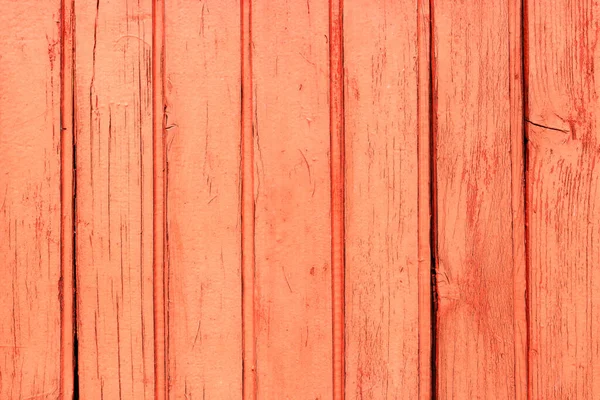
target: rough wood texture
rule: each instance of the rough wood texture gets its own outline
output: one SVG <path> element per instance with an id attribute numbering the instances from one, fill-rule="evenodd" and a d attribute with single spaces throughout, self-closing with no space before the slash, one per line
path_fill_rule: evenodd
<path id="1" fill-rule="evenodd" d="M 419 392 L 419 285 L 418 212 L 418 97 L 419 49 L 417 45 L 417 1 L 346 1 L 344 8 L 344 60 L 346 72 L 345 106 L 346 142 L 346 358 L 346 398 L 351 399 L 417 399 Z M 431 310 L 428 306 L 424 311 L 429 314 Z"/>
<path id="2" fill-rule="evenodd" d="M 256 1 L 252 3 L 252 73 L 254 97 L 255 181 L 256 217 L 255 222 L 256 302 L 257 398 L 287 398 L 330 399 L 332 395 L 331 228 L 330 210 L 329 131 L 329 116 L 328 5 L 323 2 L 309 0 L 308 2 Z"/>
<path id="3" fill-rule="evenodd" d="M 76 391 L 81 399 L 405 399 L 595 399 L 600 393 L 599 291 L 600 229 L 596 63 L 600 6 L 588 0 L 510 0 L 506 2 L 405 0 L 240 0 L 73 0 L 25 1 L 0 0 L 0 263 L 0 399 L 71 399 Z"/>
<path id="4" fill-rule="evenodd" d="M 240 398 L 242 387 L 242 351 L 240 261 L 241 250 L 240 207 L 240 10 L 237 1 L 220 1 L 193 2 L 178 0 L 166 2 L 165 18 L 166 80 L 166 194 L 167 228 L 169 397 L 173 399 L 193 398 L 226 399 Z"/>
<path id="5" fill-rule="evenodd" d="M 511 109 L 511 60 L 509 3 L 497 3 L 492 6 L 483 2 L 435 2 L 433 9 L 433 83 L 434 151 L 436 196 L 434 206 L 437 232 L 436 277 L 437 300 L 436 353 L 437 395 L 441 398 L 468 398 L 474 395 L 480 398 L 522 398 L 524 394 L 517 391 L 517 383 L 526 380 L 523 369 L 516 370 L 516 350 L 521 349 L 516 341 L 515 302 L 525 300 L 514 296 L 515 264 L 513 244 L 512 158 L 511 117 L 517 110 Z"/>
<path id="6" fill-rule="evenodd" d="M 530 358 L 532 398 L 595 399 L 600 395 L 600 352 L 599 348 L 600 310 L 597 305 L 600 286 L 599 264 L 600 204 L 598 158 L 598 85 L 596 78 L 598 27 L 600 20 L 600 5 L 591 2 L 528 0 L 526 17 L 527 91 L 528 104 L 527 111 L 527 208 L 530 273 Z"/>
<path id="7" fill-rule="evenodd" d="M 0 399 L 60 398 L 61 370 L 61 307 L 59 295 L 61 288 L 61 128 L 60 122 L 61 100 L 61 52 L 60 1 L 37 2 L 31 1 L 17 2 L 2 0 L 0 19 L 2 27 L 0 34 L 0 176 L 0 249 L 2 272 L 0 283 Z"/>
<path id="8" fill-rule="evenodd" d="M 76 25 L 76 72 L 75 79 L 77 163 L 77 291 L 80 397 L 87 399 L 110 398 L 154 398 L 153 307 L 153 165 L 152 142 L 152 1 L 128 2 L 124 0 L 111 2 L 95 1 L 79 1 L 75 3 Z"/>

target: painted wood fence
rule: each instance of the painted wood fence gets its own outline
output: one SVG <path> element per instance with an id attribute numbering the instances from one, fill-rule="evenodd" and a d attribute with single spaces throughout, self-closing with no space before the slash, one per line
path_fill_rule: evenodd
<path id="1" fill-rule="evenodd" d="M 0 0 L 0 399 L 448 399 L 599 399 L 600 391 L 600 191 L 597 76 L 600 5 L 589 0 L 457 0 L 242 0 Z"/>

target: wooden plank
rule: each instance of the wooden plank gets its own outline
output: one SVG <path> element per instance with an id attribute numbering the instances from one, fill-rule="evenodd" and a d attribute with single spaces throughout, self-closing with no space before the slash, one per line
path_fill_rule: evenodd
<path id="1" fill-rule="evenodd" d="M 417 124 L 418 136 L 417 143 L 418 163 L 418 250 L 419 292 L 418 296 L 419 308 L 419 400 L 429 400 L 434 396 L 433 383 L 433 336 L 432 257 L 432 194 L 432 133 L 431 60 L 431 2 L 427 0 L 417 0 L 417 31 L 418 61 L 417 106 L 418 120 Z"/>
<path id="2" fill-rule="evenodd" d="M 600 276 L 597 271 L 600 260 L 598 240 L 600 232 L 600 205 L 598 157 L 598 107 L 596 71 L 598 52 L 596 48 L 600 6 L 593 2 L 527 0 L 526 40 L 527 111 L 527 202 L 530 303 L 530 354 L 532 398 L 556 398 L 597 399 L 600 392 L 600 341 L 597 333 L 600 329 L 600 310 L 597 306 L 600 286 Z"/>
<path id="3" fill-rule="evenodd" d="M 240 173 L 240 8 L 237 1 L 210 0 L 203 2 L 167 1 L 165 12 L 166 143 L 166 184 L 168 296 L 168 355 L 169 397 L 173 399 L 194 398 L 228 399 L 241 398 L 242 386 L 241 274 Z"/>
<path id="4" fill-rule="evenodd" d="M 0 249 L 3 269 L 0 287 L 0 399 L 61 398 L 61 305 L 60 300 L 61 280 L 61 127 L 60 123 L 61 101 L 61 50 L 60 1 L 35 2 L 31 1 L 17 2 L 2 0 L 0 19 L 3 28 L 0 34 L 0 142 Z"/>
<path id="5" fill-rule="evenodd" d="M 345 357 L 345 233 L 345 155 L 344 88 L 344 57 L 343 0 L 329 0 L 329 93 L 330 129 L 330 147 L 331 213 L 331 231 L 332 327 L 332 344 L 333 348 L 332 361 L 333 400 L 345 400 L 345 382 L 346 378 Z"/>
<path id="6" fill-rule="evenodd" d="M 81 398 L 150 398 L 154 397 L 153 306 L 153 231 L 152 82 L 152 3 L 148 0 L 141 2 L 113 1 L 83 1 L 75 3 L 76 25 L 76 74 L 75 78 L 77 162 L 77 295 L 79 359 L 79 389 Z"/>
<path id="7" fill-rule="evenodd" d="M 421 56 L 428 60 L 428 47 L 418 47 L 418 4 L 414 1 L 397 2 L 356 0 L 344 4 L 344 60 L 346 72 L 345 109 L 346 133 L 346 353 L 346 396 L 350 399 L 418 399 L 421 379 L 428 380 L 427 372 L 419 369 L 419 351 L 430 351 L 428 342 L 420 349 L 421 327 L 428 335 L 431 329 L 429 323 L 420 327 L 420 312 L 430 316 L 429 288 L 431 282 L 428 262 L 424 281 L 419 275 L 419 232 L 416 228 L 420 222 L 419 183 L 420 155 L 428 162 L 429 146 L 419 153 L 419 130 L 421 123 L 425 139 L 429 134 L 429 98 L 427 90 L 429 82 L 429 65 L 421 63 Z M 425 233 L 429 236 L 428 170 L 426 170 L 424 211 Z M 423 109 L 426 119 L 420 120 L 419 94 L 425 94 Z M 425 305 L 419 302 L 421 290 L 427 292 Z M 426 76 L 420 76 L 423 67 Z M 428 353 L 426 366 L 431 360 Z M 430 254 L 424 256 L 429 262 Z"/>
<path id="8" fill-rule="evenodd" d="M 168 363 L 167 344 L 168 340 L 167 317 L 167 275 L 165 254 L 167 238 L 166 231 L 166 155 L 165 136 L 166 132 L 165 73 L 165 0 L 154 0 L 152 11 L 153 30 L 152 39 L 152 125 L 153 190 L 153 225 L 152 229 L 153 237 L 153 302 L 154 364 L 154 400 L 165 400 L 168 396 Z"/>
<path id="9" fill-rule="evenodd" d="M 466 398 L 474 396 L 508 399 L 524 397 L 522 384 L 526 379 L 526 371 L 519 362 L 523 357 L 518 328 L 523 326 L 525 315 L 516 315 L 517 302 L 523 302 L 524 298 L 515 298 L 516 271 L 525 270 L 516 258 L 512 224 L 518 220 L 513 214 L 513 190 L 517 192 L 513 178 L 522 162 L 511 155 L 513 135 L 521 133 L 511 123 L 520 112 L 512 85 L 514 80 L 511 74 L 517 72 L 511 51 L 510 34 L 515 24 L 508 12 L 513 10 L 509 3 L 496 4 L 492 7 L 482 2 L 436 2 L 433 8 L 433 84 L 434 150 L 436 197 L 434 207 L 437 228 L 436 287 L 437 292 L 436 353 L 437 395 L 441 398 Z"/>
<path id="10" fill-rule="evenodd" d="M 244 0 L 240 2 L 241 44 L 241 155 L 241 242 L 242 252 L 241 256 L 242 276 L 242 346 L 243 378 L 242 396 L 244 400 L 255 400 L 257 396 L 256 345 L 256 306 L 255 291 L 256 285 L 255 252 L 255 197 L 254 193 L 255 185 L 254 172 L 255 168 L 254 143 L 254 118 L 255 114 L 253 103 L 252 56 L 253 51 L 252 36 L 252 0 Z"/>
<path id="11" fill-rule="evenodd" d="M 62 399 L 73 399 L 75 387 L 76 350 L 74 345 L 75 341 L 75 304 L 76 296 L 75 289 L 74 230 L 74 189 L 74 108 L 73 84 L 74 70 L 74 2 L 62 1 L 61 10 L 61 100 L 61 113 L 60 117 L 61 139 L 61 231 L 60 235 L 61 257 L 61 291 L 60 295 L 61 321 L 61 378 L 60 391 Z"/>
<path id="12" fill-rule="evenodd" d="M 255 146 L 255 209 L 256 324 L 257 398 L 287 398 L 332 399 L 331 220 L 330 216 L 329 113 L 328 4 L 322 1 L 290 2 L 277 0 L 269 2 L 257 1 L 252 2 L 252 74 L 255 116 L 253 123 Z"/>

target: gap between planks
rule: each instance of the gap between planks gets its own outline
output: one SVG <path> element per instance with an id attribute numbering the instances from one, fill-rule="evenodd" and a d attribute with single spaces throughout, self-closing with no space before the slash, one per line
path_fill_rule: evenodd
<path id="1" fill-rule="evenodd" d="M 61 261 L 60 282 L 59 290 L 61 311 L 60 358 L 60 399 L 78 398 L 77 348 L 75 299 L 75 249 L 75 154 L 74 131 L 74 97 L 73 93 L 74 67 L 74 0 L 61 0 L 61 58 L 60 79 L 61 83 L 60 104 L 60 122 L 61 136 L 60 163 L 61 233 L 60 257 Z"/>

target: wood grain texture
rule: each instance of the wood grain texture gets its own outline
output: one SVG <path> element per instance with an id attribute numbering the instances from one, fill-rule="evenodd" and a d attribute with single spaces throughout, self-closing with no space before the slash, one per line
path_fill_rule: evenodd
<path id="1" fill-rule="evenodd" d="M 77 165 L 77 295 L 79 355 L 79 387 L 81 399 L 130 398 L 141 399 L 154 397 L 153 282 L 153 233 L 152 60 L 152 5 L 151 1 L 135 2 L 120 1 L 106 2 L 100 1 L 76 1 L 76 74 L 75 78 Z"/>
<path id="2" fill-rule="evenodd" d="M 418 182 L 418 271 L 418 291 L 419 313 L 418 319 L 419 331 L 419 360 L 418 364 L 419 374 L 419 400 L 430 400 L 434 394 L 433 369 L 433 309 L 432 239 L 432 162 L 431 145 L 432 127 L 431 90 L 432 86 L 431 63 L 431 4 L 429 0 L 417 0 L 417 9 L 418 84 L 417 93 L 417 106 L 418 120 L 417 124 Z"/>
<path id="3" fill-rule="evenodd" d="M 253 122 L 255 145 L 255 228 L 257 397 L 268 399 L 332 399 L 331 220 L 330 216 L 329 115 L 328 4 L 320 1 L 292 2 L 278 1 L 267 2 L 257 1 L 252 2 L 252 72 L 255 116 Z"/>
<path id="4" fill-rule="evenodd" d="M 594 2 L 528 0 L 526 20 L 527 37 L 526 45 L 527 61 L 527 192 L 528 242 L 530 270 L 530 353 L 532 398 L 589 399 L 598 398 L 600 391 L 600 352 L 599 348 L 600 310 L 597 306 L 600 286 L 599 264 L 600 206 L 598 151 L 598 88 L 596 68 L 599 54 L 597 49 L 600 6 Z"/>
<path id="5" fill-rule="evenodd" d="M 345 262 L 345 150 L 344 79 L 344 55 L 343 0 L 329 0 L 329 80 L 330 146 L 331 218 L 331 278 L 332 324 L 332 368 L 333 400 L 344 400 L 346 372 L 345 362 Z"/>
<path id="6" fill-rule="evenodd" d="M 194 2 L 180 0 L 166 2 L 165 17 L 166 139 L 166 182 L 168 297 L 168 330 L 169 398 L 176 399 L 192 398 L 233 399 L 241 397 L 242 385 L 241 275 L 240 172 L 240 9 L 236 1 L 216 1 Z"/>
<path id="7" fill-rule="evenodd" d="M 60 309 L 61 271 L 61 127 L 60 123 L 61 101 L 61 50 L 60 1 L 35 2 L 31 1 L 16 2 L 3 0 L 0 4 L 1 9 L 0 56 L 0 172 L 0 252 L 2 263 L 2 278 L 0 282 L 0 399 L 61 399 L 61 313 Z"/>
<path id="8" fill-rule="evenodd" d="M 516 382 L 526 380 L 522 368 L 515 370 L 517 345 L 515 315 L 515 302 L 525 300 L 514 298 L 515 271 L 523 266 L 515 266 L 513 235 L 513 202 L 511 117 L 516 110 L 511 109 L 511 59 L 509 3 L 499 3 L 491 6 L 482 2 L 435 2 L 433 9 L 433 100 L 435 183 L 435 225 L 437 229 L 436 286 L 437 294 L 436 353 L 437 395 L 441 398 L 497 398 L 502 399 L 523 398 L 523 393 L 517 391 Z"/>
<path id="9" fill-rule="evenodd" d="M 419 359 L 419 289 L 420 285 L 418 236 L 419 208 L 418 96 L 419 64 L 417 1 L 367 1 L 357 0 L 344 3 L 344 33 L 346 156 L 346 361 L 346 398 L 351 399 L 418 399 L 420 382 Z M 431 310 L 429 306 L 423 311 L 429 314 Z"/>

